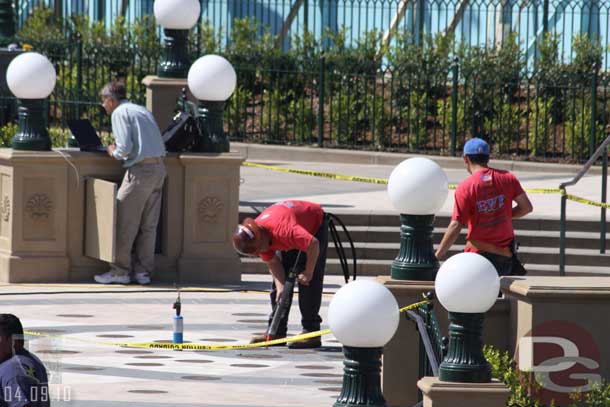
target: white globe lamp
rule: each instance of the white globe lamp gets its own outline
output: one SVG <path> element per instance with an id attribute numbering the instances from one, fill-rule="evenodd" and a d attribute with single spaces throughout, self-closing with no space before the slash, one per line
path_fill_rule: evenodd
<path id="1" fill-rule="evenodd" d="M 386 405 L 381 391 L 380 376 L 382 348 L 394 335 L 397 329 L 399 321 L 399 307 L 393 295 L 386 287 L 372 280 L 360 279 L 343 286 L 332 298 L 328 311 L 328 319 L 331 330 L 335 336 L 343 345 L 343 350 L 345 358 L 345 366 L 342 390 L 334 406 L 346 406 L 361 405 L 382 407 Z"/>
<path id="2" fill-rule="evenodd" d="M 185 78 L 191 62 L 188 53 L 188 35 L 189 31 L 197 22 L 199 18 L 201 10 L 199 0 L 155 0 L 154 5 L 154 14 L 158 24 L 164 28 L 163 52 L 159 64 L 157 71 L 158 77 L 171 78 Z"/>
<path id="3" fill-rule="evenodd" d="M 401 226 L 401 239 L 400 252 L 393 262 L 391 270 L 392 278 L 400 280 L 415 280 L 434 281 L 439 264 L 434 254 L 432 236 L 434 215 L 443 206 L 448 194 L 448 178 L 440 166 L 430 159 L 421 157 L 415 157 L 403 161 L 395 167 L 390 176 L 388 184 L 388 195 L 393 205 L 400 212 Z"/>
<path id="4" fill-rule="evenodd" d="M 224 131 L 223 118 L 225 102 L 232 94 L 235 89 L 237 81 L 236 73 L 230 62 L 218 55 L 206 55 L 196 60 L 190 68 L 187 79 L 189 90 L 199 100 L 197 114 L 199 123 L 202 130 L 201 138 L 195 146 L 194 150 L 200 152 L 209 152 L 220 153 L 229 151 L 229 141 Z"/>
<path id="5" fill-rule="evenodd" d="M 224 102 L 231 96 L 236 86 L 236 73 L 231 63 L 222 56 L 210 54 L 199 58 L 193 64 L 189 70 L 187 79 L 189 88 L 194 96 L 199 100 L 207 101 Z"/>
<path id="6" fill-rule="evenodd" d="M 51 141 L 44 123 L 43 115 L 44 101 L 52 92 L 56 83 L 56 72 L 52 64 L 44 55 L 34 52 L 26 52 L 14 58 L 9 65 L 6 72 L 6 79 L 9 90 L 19 99 L 18 118 L 18 131 L 12 139 L 12 149 L 25 150 L 46 151 L 51 150 Z"/>
<path id="7" fill-rule="evenodd" d="M 449 311 L 449 347 L 447 355 L 439 368 L 439 377 L 441 381 L 482 383 L 491 381 L 491 369 L 483 354 L 483 348 L 481 338 L 484 315 L 494 304 L 498 297 L 500 286 L 500 280 L 496 270 L 492 263 L 484 257 L 475 253 L 461 253 L 453 256 L 443 263 L 438 272 L 435 282 L 436 295 L 441 304 Z"/>

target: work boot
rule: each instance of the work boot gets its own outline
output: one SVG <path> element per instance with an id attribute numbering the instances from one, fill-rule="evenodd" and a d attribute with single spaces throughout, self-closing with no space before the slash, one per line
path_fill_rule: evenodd
<path id="1" fill-rule="evenodd" d="M 321 340 L 320 336 L 315 337 L 291 342 L 288 343 L 288 347 L 291 349 L 312 349 L 321 347 Z M 300 335 L 310 333 L 303 330 Z"/>
<path id="2" fill-rule="evenodd" d="M 259 343 L 268 341 L 267 340 L 267 335 L 265 334 L 259 334 L 261 335 L 256 335 L 251 338 L 250 343 L 251 344 Z M 284 335 L 279 335 L 271 336 L 268 340 L 282 339 L 286 337 L 285 333 Z M 274 344 L 269 346 L 285 346 L 286 344 L 284 341 L 283 343 Z"/>

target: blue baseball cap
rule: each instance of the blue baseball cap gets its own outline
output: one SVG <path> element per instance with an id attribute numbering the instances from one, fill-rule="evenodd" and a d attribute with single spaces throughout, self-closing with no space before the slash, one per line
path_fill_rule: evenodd
<path id="1" fill-rule="evenodd" d="M 490 155 L 490 149 L 489 144 L 482 139 L 478 138 L 472 138 L 465 143 L 463 151 L 463 155 Z"/>

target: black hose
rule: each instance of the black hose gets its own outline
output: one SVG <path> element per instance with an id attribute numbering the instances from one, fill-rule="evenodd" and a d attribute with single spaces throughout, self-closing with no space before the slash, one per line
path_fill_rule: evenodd
<path id="1" fill-rule="evenodd" d="M 345 225 L 337 215 L 330 213 L 326 213 L 329 217 L 329 230 L 337 251 L 339 259 L 346 283 L 349 282 L 350 276 L 347 258 L 345 251 L 336 227 L 335 222 L 339 224 L 343 230 L 349 242 L 351 248 L 353 263 L 353 279 L 355 280 L 357 276 L 357 259 L 355 247 L 352 239 Z"/>

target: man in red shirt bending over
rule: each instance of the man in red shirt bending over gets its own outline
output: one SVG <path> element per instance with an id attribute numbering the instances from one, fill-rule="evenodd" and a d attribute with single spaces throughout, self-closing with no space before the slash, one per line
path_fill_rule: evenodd
<path id="1" fill-rule="evenodd" d="M 322 319 L 319 315 L 328 242 L 328 219 L 320 205 L 305 201 L 291 200 L 273 204 L 262 212 L 256 219 L 245 218 L 233 236 L 233 245 L 238 252 L 252 256 L 258 256 L 266 263 L 273 278 L 271 296 L 272 313 L 269 318 L 270 325 L 282 292 L 288 272 L 294 265 L 299 252 L 303 252 L 298 261 L 299 306 L 302 318 L 303 332 L 319 331 Z M 317 348 L 321 346 L 320 337 L 288 343 L 290 348 Z M 277 334 L 273 339 L 286 338 L 288 314 L 285 319 L 281 321 Z M 253 337 L 251 343 L 266 341 L 266 335 Z"/>
<path id="2" fill-rule="evenodd" d="M 470 176 L 459 184 L 455 192 L 455 201 L 452 219 L 436 252 L 436 257 L 442 261 L 459 235 L 463 225 L 468 225 L 467 242 L 464 251 L 479 253 L 492 262 L 500 276 L 511 274 L 514 233 L 511 219 L 522 217 L 531 212 L 533 208 L 531 203 L 516 177 L 511 172 L 488 168 L 490 149 L 488 144 L 480 138 L 473 138 L 465 144 L 463 158 Z M 514 208 L 513 201 L 517 204 Z"/>

